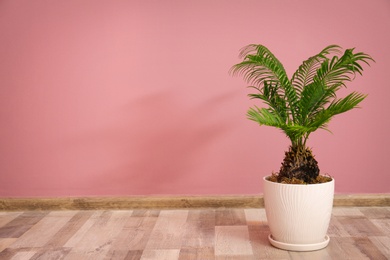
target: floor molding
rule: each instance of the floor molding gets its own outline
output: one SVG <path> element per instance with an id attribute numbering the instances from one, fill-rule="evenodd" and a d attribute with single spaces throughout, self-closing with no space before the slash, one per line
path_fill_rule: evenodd
<path id="1" fill-rule="evenodd" d="M 260 208 L 264 207 L 263 195 L 254 196 L 167 196 L 159 197 L 155 196 L 113 197 L 82 197 L 76 198 L 72 197 L 62 198 L 0 198 L 0 211 L 37 210 L 94 210 L 117 209 L 166 209 L 189 208 Z M 334 207 L 354 207 L 377 206 L 390 206 L 390 194 L 354 194 L 342 195 L 335 195 L 334 202 Z"/>

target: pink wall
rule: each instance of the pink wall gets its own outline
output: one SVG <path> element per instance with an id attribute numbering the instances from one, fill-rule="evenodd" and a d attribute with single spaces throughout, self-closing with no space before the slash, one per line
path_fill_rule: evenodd
<path id="1" fill-rule="evenodd" d="M 110 1 L 88 0 L 36 1 L 4 0 L 0 2 L 0 123 L 0 196 L 80 196 L 176 194 L 257 194 L 262 192 L 261 177 L 278 170 L 289 141 L 277 130 L 258 126 L 245 118 L 246 109 L 253 103 L 245 97 L 248 92 L 242 79 L 230 77 L 228 69 L 238 61 L 238 50 L 248 43 L 261 43 L 269 47 L 285 65 L 290 76 L 301 61 L 332 43 L 370 53 L 377 62 L 349 86 L 370 95 L 360 109 L 338 117 L 330 125 L 333 135 L 324 131 L 315 133 L 310 141 L 323 173 L 328 173 L 336 178 L 336 193 L 390 193 L 389 155 L 390 145 L 389 87 L 390 41 L 390 4 L 389 0 L 305 1 L 174 0 Z"/>

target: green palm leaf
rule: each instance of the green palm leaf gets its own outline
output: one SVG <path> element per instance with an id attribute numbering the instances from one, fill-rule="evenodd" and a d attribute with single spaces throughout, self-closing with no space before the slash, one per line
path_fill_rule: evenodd
<path id="1" fill-rule="evenodd" d="M 326 85 L 342 84 L 344 87 L 346 81 L 352 81 L 356 73 L 362 74 L 363 69 L 360 63 L 361 62 L 368 64 L 368 62 L 373 60 L 369 55 L 362 53 L 358 53 L 354 54 L 353 51 L 355 49 L 347 49 L 341 57 L 335 56 L 330 60 L 327 60 L 323 62 L 317 72 L 316 76 L 314 77 L 314 81 L 322 82 Z"/>
<path id="2" fill-rule="evenodd" d="M 247 113 L 247 117 L 251 120 L 256 122 L 262 125 L 270 126 L 280 128 L 284 126 L 285 124 L 280 116 L 265 108 L 261 108 L 255 107 L 254 108 L 250 108 Z"/>
<path id="3" fill-rule="evenodd" d="M 328 59 L 327 56 L 332 53 L 340 53 L 341 46 L 335 45 L 330 45 L 323 49 L 320 53 L 316 55 L 311 57 L 302 63 L 295 73 L 294 73 L 292 77 L 291 82 L 295 89 L 299 91 L 303 91 L 304 87 L 313 83 L 313 79 L 315 76 L 318 68 L 320 68 L 322 62 Z"/>
<path id="4" fill-rule="evenodd" d="M 288 136 L 293 143 L 299 143 L 299 140 L 305 137 L 307 134 L 312 132 L 316 130 L 316 128 L 311 126 L 297 125 L 286 125 L 282 127 L 283 132 Z"/>
<path id="5" fill-rule="evenodd" d="M 318 129 L 318 128 L 327 129 L 327 125 L 331 118 L 339 114 L 344 113 L 352 109 L 357 108 L 359 103 L 363 101 L 367 95 L 356 92 L 352 92 L 344 98 L 338 99 L 333 101 L 327 108 L 322 110 L 308 125 L 313 128 Z"/>
<path id="6" fill-rule="evenodd" d="M 284 98 L 278 92 L 278 86 L 274 84 L 269 84 L 265 81 L 263 89 L 259 89 L 255 87 L 252 87 L 259 91 L 259 93 L 249 94 L 248 96 L 252 99 L 260 99 L 266 104 L 269 106 L 269 110 L 276 114 L 280 117 L 283 122 L 287 122 L 288 120 L 288 111 L 286 102 Z"/>
<path id="7" fill-rule="evenodd" d="M 362 52 L 354 53 L 354 49 L 347 49 L 343 53 L 338 45 L 329 45 L 317 54 L 304 61 L 289 80 L 282 64 L 266 46 L 251 44 L 241 50 L 240 57 L 244 60 L 231 68 L 232 75 L 240 75 L 249 83 L 253 84 L 254 93 L 248 94 L 251 99 L 259 99 L 269 107 L 263 108 L 254 107 L 249 109 L 247 114 L 248 118 L 260 124 L 280 128 L 290 139 L 293 146 L 304 146 L 310 134 L 318 129 L 327 129 L 327 125 L 334 116 L 348 111 L 356 107 L 366 96 L 360 93 L 353 92 L 341 99 L 337 99 L 337 91 L 343 87 L 348 81 L 352 81 L 357 74 L 362 74 L 363 70 L 362 65 L 374 61 L 370 56 Z"/>
<path id="8" fill-rule="evenodd" d="M 261 87 L 266 82 L 278 82 L 282 85 L 283 84 L 289 84 L 288 78 L 284 68 L 280 61 L 264 46 L 260 45 L 252 45 L 245 46 L 240 53 L 240 58 L 244 58 L 244 61 L 240 63 L 233 66 L 231 71 L 234 75 L 238 75 L 243 76 L 244 80 L 251 84 Z"/>
<path id="9" fill-rule="evenodd" d="M 256 45 L 252 44 L 243 48 L 240 53 L 240 57 L 244 59 L 241 63 L 237 64 L 232 67 L 231 72 L 234 75 L 239 75 L 243 77 L 245 81 L 256 86 L 256 88 L 261 89 L 266 85 L 272 85 L 277 87 L 276 91 L 278 92 L 279 96 L 289 103 L 288 111 L 294 119 L 299 112 L 298 100 L 299 101 L 296 91 L 287 76 L 285 69 L 281 63 L 269 50 L 269 49 L 262 45 Z"/>

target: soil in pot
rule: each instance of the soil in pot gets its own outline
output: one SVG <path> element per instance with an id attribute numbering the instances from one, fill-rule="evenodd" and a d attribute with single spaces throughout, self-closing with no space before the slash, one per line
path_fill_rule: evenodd
<path id="1" fill-rule="evenodd" d="M 332 177 L 325 175 L 319 175 L 314 179 L 308 182 L 295 178 L 296 177 L 291 178 L 287 178 L 285 177 L 279 178 L 278 174 L 276 173 L 272 173 L 272 175 L 267 178 L 268 181 L 277 182 L 287 184 L 316 184 L 330 182 L 332 179 Z"/>

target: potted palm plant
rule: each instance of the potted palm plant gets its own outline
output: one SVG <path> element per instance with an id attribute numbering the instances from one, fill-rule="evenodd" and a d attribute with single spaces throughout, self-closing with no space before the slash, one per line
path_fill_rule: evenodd
<path id="1" fill-rule="evenodd" d="M 253 99 L 258 99 L 262 101 L 263 107 L 252 106 L 247 113 L 248 118 L 262 125 L 278 128 L 290 139 L 291 144 L 285 156 L 279 171 L 263 179 L 264 189 L 264 199 L 267 218 L 271 233 L 269 239 L 271 244 L 282 249 L 298 251 L 318 250 L 327 246 L 330 238 L 326 235 L 333 205 L 334 181 L 332 177 L 321 174 L 318 164 L 311 150 L 307 145 L 309 135 L 319 129 L 328 130 L 328 124 L 333 117 L 357 107 L 359 103 L 365 99 L 366 95 L 354 91 L 341 98 L 336 95 L 341 88 L 346 87 L 346 83 L 353 80 L 357 74 L 362 74 L 363 70 L 362 64 L 369 64 L 373 59 L 368 55 L 362 52 L 356 52 L 352 49 L 343 50 L 339 45 L 330 45 L 317 54 L 309 58 L 302 63 L 290 79 L 281 62 L 263 45 L 252 44 L 243 48 L 240 53 L 241 62 L 231 68 L 231 74 L 242 76 L 254 92 L 248 95 Z"/>

